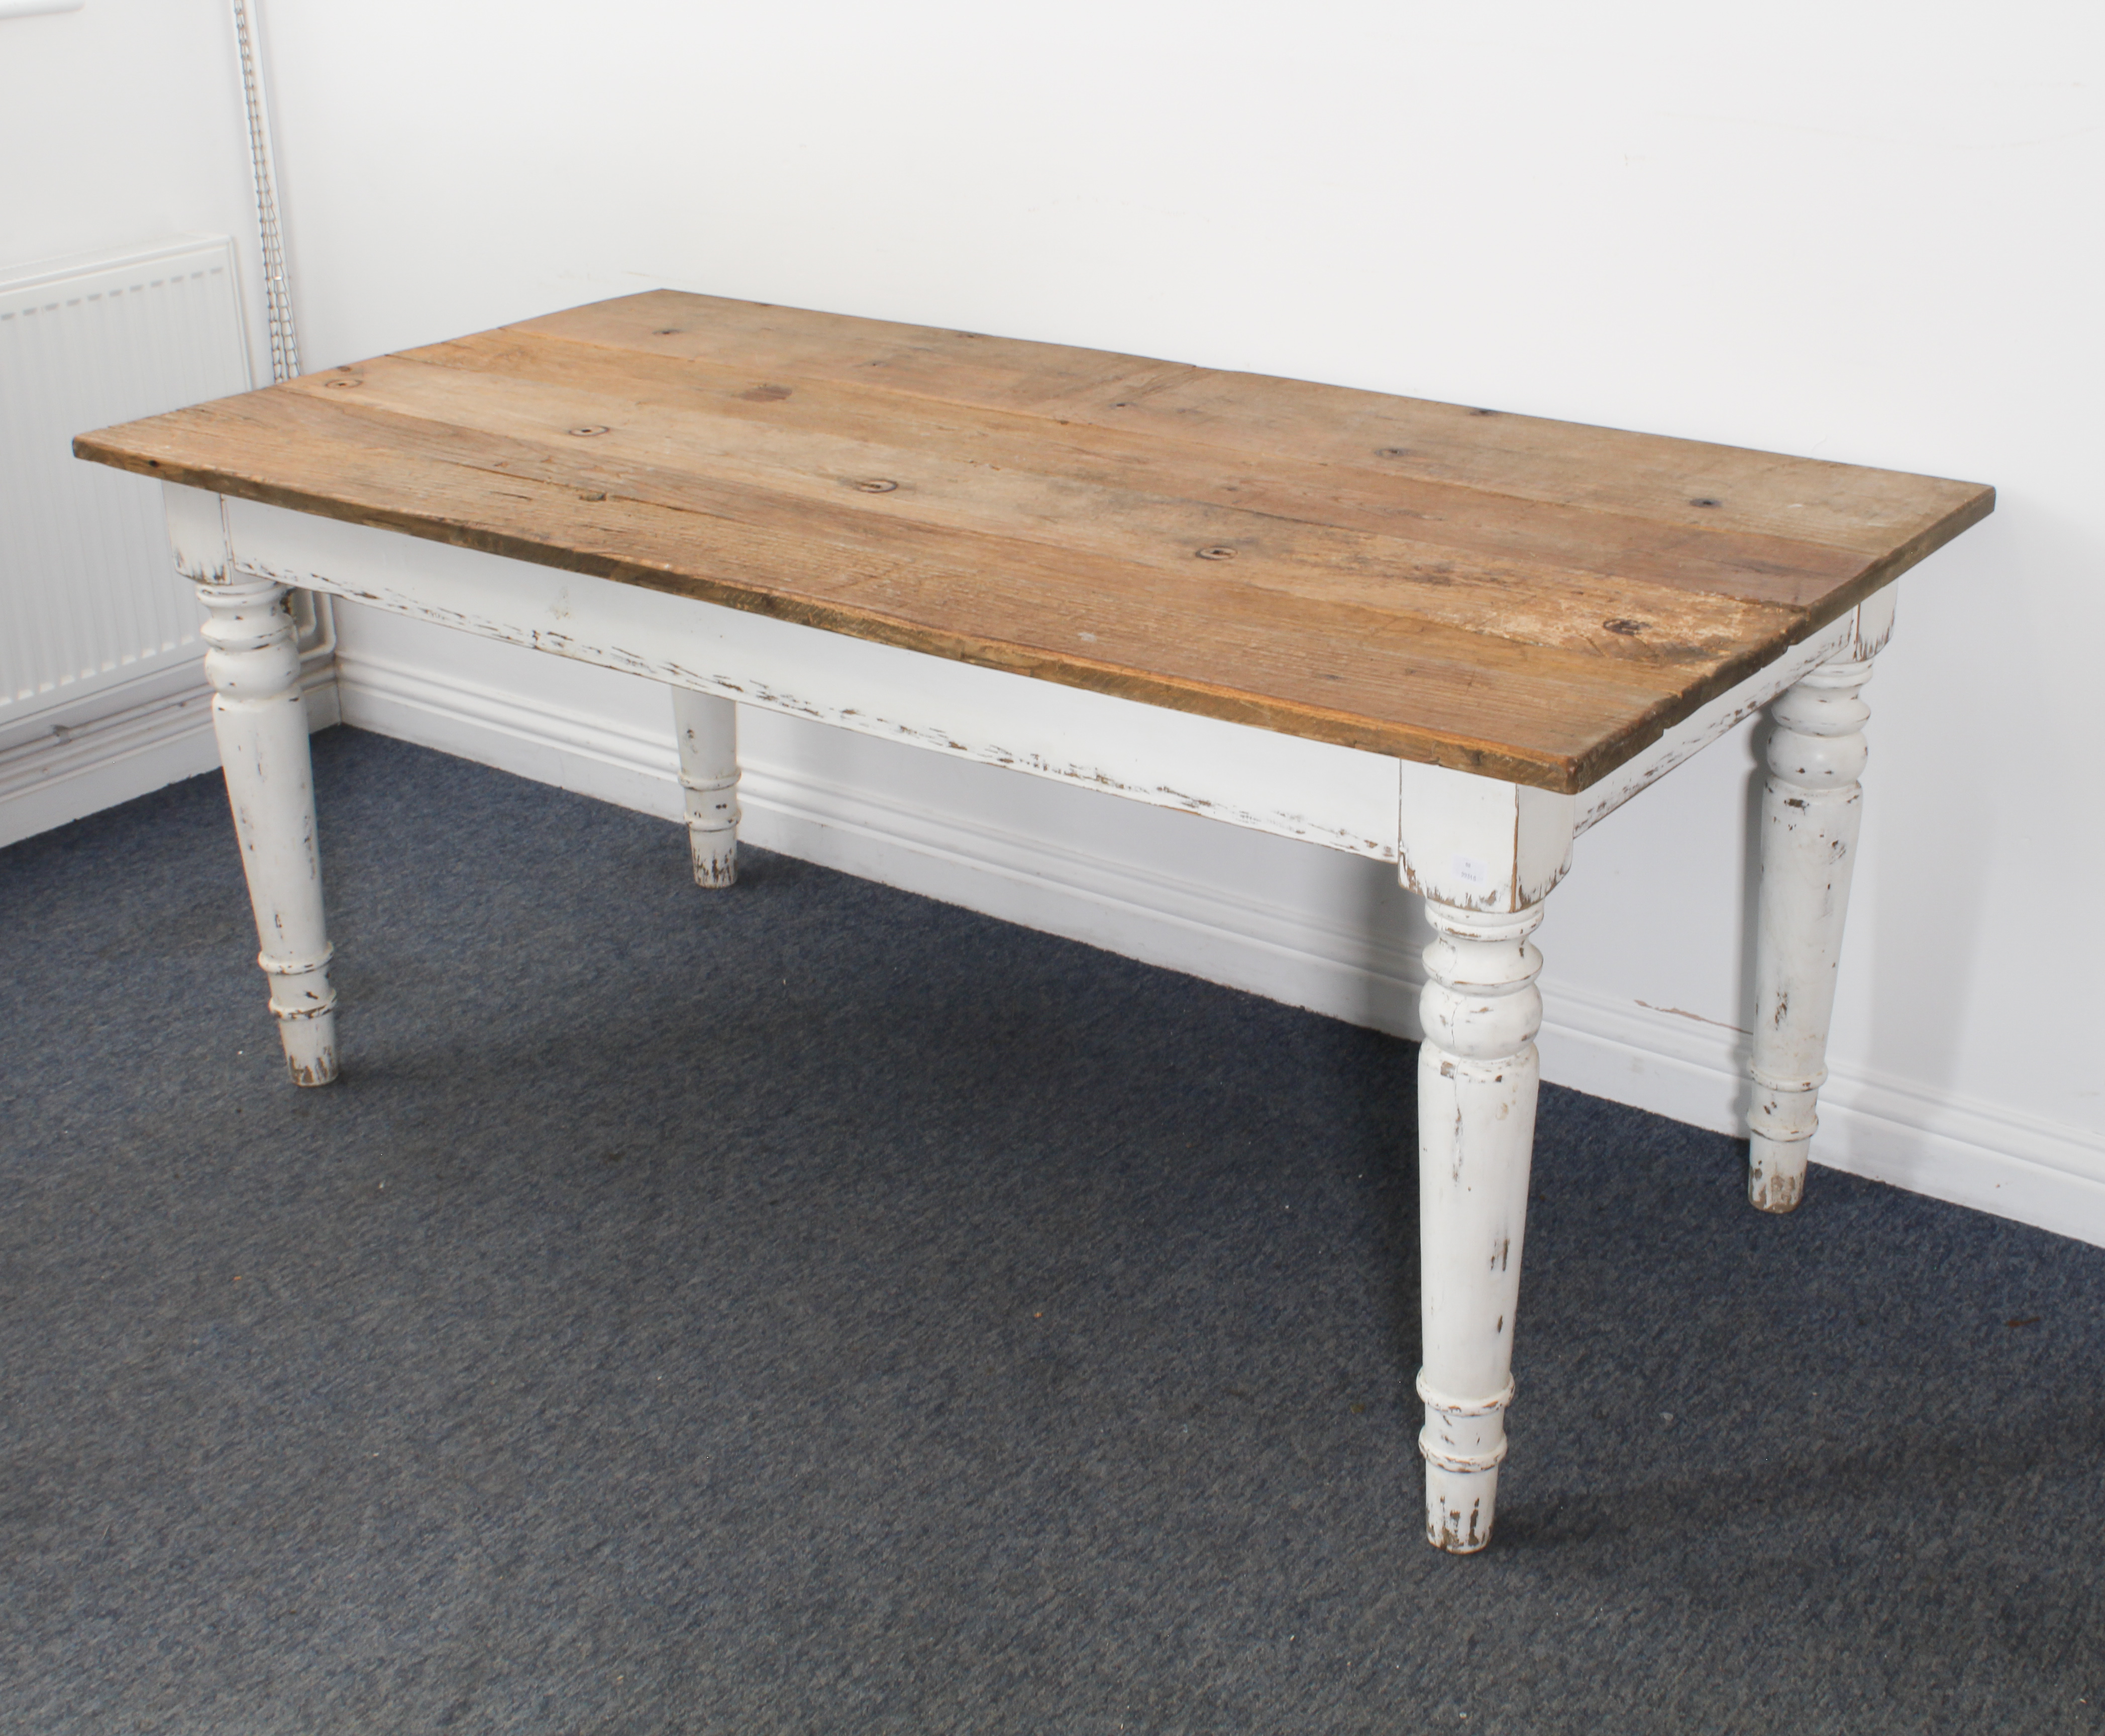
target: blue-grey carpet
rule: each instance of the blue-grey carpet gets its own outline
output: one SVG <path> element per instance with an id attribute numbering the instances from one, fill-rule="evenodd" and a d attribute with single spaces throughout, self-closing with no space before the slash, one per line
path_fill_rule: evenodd
<path id="1" fill-rule="evenodd" d="M 1822 1171 L 1794 1218 L 1750 1212 L 1735 1142 L 1555 1089 L 1544 1091 L 1518 1346 L 1519 1393 L 1495 1545 L 1473 1560 L 1437 1555 L 1419 1528 L 1411 1050 L 1399 1042 L 758 850 L 731 894 L 694 889 L 677 828 L 373 736 L 338 729 L 315 739 L 346 1073 L 333 1088 L 297 1091 L 278 1059 L 222 792 L 202 778 L 0 852 L 0 1728 L 10 1732 L 1666 1731 L 2098 1730 L 2105 1722 L 2105 1252 Z"/>

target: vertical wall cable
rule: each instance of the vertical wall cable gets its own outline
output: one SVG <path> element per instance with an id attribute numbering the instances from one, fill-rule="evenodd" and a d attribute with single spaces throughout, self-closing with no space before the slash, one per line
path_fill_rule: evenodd
<path id="1" fill-rule="evenodd" d="M 248 0 L 230 0 L 242 77 L 265 288 L 272 377 L 278 383 L 298 376 L 302 369 L 275 179 L 274 154 L 257 27 Z M 304 663 L 312 667 L 333 659 L 335 644 L 333 612 L 326 596 L 295 589 L 289 598 Z"/>
<path id="2" fill-rule="evenodd" d="M 256 29 L 250 16 L 248 0 L 230 0 L 244 86 L 251 162 L 264 275 L 273 380 L 279 382 L 298 375 L 302 370 L 278 207 L 267 102 L 261 71 Z"/>

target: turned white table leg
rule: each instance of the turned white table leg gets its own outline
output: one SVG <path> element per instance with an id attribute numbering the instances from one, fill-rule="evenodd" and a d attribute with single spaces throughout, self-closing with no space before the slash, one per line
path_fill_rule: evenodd
<path id="1" fill-rule="evenodd" d="M 1859 694 L 1872 673 L 1867 658 L 1830 662 L 1813 670 L 1772 703 L 1760 823 L 1761 878 L 1758 903 L 1752 1069 L 1756 1092 L 1750 1119 L 1749 1195 L 1754 1207 L 1777 1213 L 1791 1211 L 1801 1200 L 1824 1064 L 1861 814 L 1861 776 L 1868 753 L 1861 728 L 1870 713 Z"/>
<path id="2" fill-rule="evenodd" d="M 705 888 L 728 887 L 736 881 L 739 770 L 735 703 L 729 699 L 674 687 L 672 694 L 695 883 Z"/>
<path id="3" fill-rule="evenodd" d="M 301 1086 L 324 1085 L 338 1073 L 319 857 L 307 726 L 295 630 L 284 586 L 229 569 L 223 582 L 200 584 L 197 592 L 207 608 L 205 671 L 215 690 L 214 722 L 261 949 L 258 962 L 270 982 L 270 999 L 292 1077 Z"/>
<path id="4" fill-rule="evenodd" d="M 1540 1068 L 1533 1040 L 1541 1022 L 1540 955 L 1527 938 L 1542 919 L 1540 904 L 1504 914 L 1461 909 L 1427 899 L 1426 912 L 1437 938 L 1424 953 L 1428 979 L 1422 994 L 1419 1091 L 1423 1363 L 1417 1384 L 1427 1419 L 1419 1442 L 1426 1462 L 1428 1540 L 1453 1553 L 1474 1552 L 1490 1542 L 1500 1465 L 1506 1454 L 1504 1412 L 1513 1394 L 1510 1368 Z"/>

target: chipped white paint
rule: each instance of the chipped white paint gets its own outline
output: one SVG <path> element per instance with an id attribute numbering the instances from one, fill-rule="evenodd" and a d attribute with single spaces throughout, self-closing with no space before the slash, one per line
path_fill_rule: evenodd
<path id="1" fill-rule="evenodd" d="M 1896 619 L 1898 587 L 1896 583 L 1888 585 L 1859 606 L 1852 621 L 1852 641 L 1847 654 L 1856 660 L 1874 659 L 1889 641 Z"/>
<path id="2" fill-rule="evenodd" d="M 324 591 L 396 613 L 753 705 L 1386 861 L 1397 860 L 1397 763 L 1393 758 L 935 657 L 631 585 L 230 498 L 225 502 L 237 567 L 291 586 Z"/>
<path id="3" fill-rule="evenodd" d="M 1425 911 L 1437 937 L 1426 949 L 1418 1086 L 1423 1364 L 1416 1386 L 1426 1411 L 1420 1445 L 1425 1462 L 1428 1541 L 1453 1553 L 1474 1552 L 1489 1542 L 1495 1515 L 1499 1466 L 1506 1455 L 1504 1412 L 1513 1395 L 1511 1363 L 1540 1070 L 1534 1038 L 1541 1024 L 1540 954 L 1527 939 L 1543 917 L 1540 903 L 1509 913 L 1468 910 L 1428 899 Z"/>
<path id="4" fill-rule="evenodd" d="M 219 575 L 196 589 L 208 611 L 204 667 L 214 690 L 213 719 L 261 949 L 258 962 L 270 982 L 270 1000 L 292 1078 L 302 1086 L 324 1085 L 337 1075 L 331 986 L 300 657 L 285 587 L 233 573 L 197 538 L 203 521 L 195 517 L 178 528 L 172 509 L 170 518 L 178 563 L 190 577 L 199 572 Z"/>
<path id="5" fill-rule="evenodd" d="M 1578 796 L 1575 830 L 1583 832 L 1646 788 L 1763 707 L 1808 671 L 1846 651 L 1853 641 L 1858 614 L 1853 610 L 1785 653 L 1781 658 L 1665 732 L 1658 740 Z M 1890 586 L 1865 607 L 1882 602 L 1889 621 L 1894 587 Z"/>
<path id="6" fill-rule="evenodd" d="M 1894 582 L 1860 605 L 1785 652 L 1781 657 L 1665 732 L 1656 742 L 1579 795 L 1575 829 L 1580 834 L 1674 768 L 1768 704 L 1811 670 L 1838 657 L 1872 658 L 1888 642 L 1895 616 L 1898 586 Z"/>
<path id="7" fill-rule="evenodd" d="M 1509 912 L 1540 903 L 1570 868 L 1577 797 L 1428 765 L 1399 761 L 1399 871 L 1404 886 L 1431 900 L 1471 909 Z"/>
<path id="8" fill-rule="evenodd" d="M 1423 1430 L 1428 1541 L 1464 1554 L 1485 1546 L 1491 1533 L 1504 1431 L 1539 1069 L 1533 1039 L 1541 1021 L 1538 952 L 1527 942 L 1547 895 L 1569 869 L 1575 835 L 1769 701 L 1776 720 L 1763 814 L 1764 860 L 1750 1194 L 1757 1206 L 1787 1211 L 1799 1198 L 1822 1062 L 1855 838 L 1865 708 L 1856 697 L 1892 627 L 1892 586 L 1695 715 L 1618 772 L 1575 799 L 1408 762 L 1401 767 L 1400 875 L 1423 895 L 1437 939 L 1427 950 L 1419 1077 Z"/>
<path id="9" fill-rule="evenodd" d="M 1868 756 L 1862 729 L 1870 709 L 1858 695 L 1872 673 L 1869 654 L 1838 658 L 1808 673 L 1772 703 L 1760 819 L 1761 880 L 1758 898 L 1752 1068 L 1756 1091 L 1750 1119 L 1749 1195 L 1755 1207 L 1778 1213 L 1794 1209 L 1802 1195 L 1819 1088 L 1826 1078 L 1825 1057 L 1861 814 L 1861 775 Z M 1852 636 L 1851 650 L 1883 645 L 1893 622 L 1889 603 Z"/>
<path id="10" fill-rule="evenodd" d="M 696 884 L 705 888 L 726 888 L 735 882 L 740 770 L 737 754 L 736 705 L 732 700 L 677 687 L 671 689 L 693 868 Z"/>
<path id="11" fill-rule="evenodd" d="M 163 487 L 164 516 L 172 561 L 178 573 L 198 585 L 219 585 L 232 578 L 224 502 L 217 494 L 170 483 Z"/>

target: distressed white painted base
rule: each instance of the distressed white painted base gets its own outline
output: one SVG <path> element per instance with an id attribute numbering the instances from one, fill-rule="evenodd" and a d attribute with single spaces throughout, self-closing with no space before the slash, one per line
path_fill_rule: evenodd
<path id="1" fill-rule="evenodd" d="M 270 981 L 270 999 L 292 1078 L 303 1087 L 328 1083 L 338 1071 L 316 831 L 307 725 L 295 629 L 284 587 L 223 569 L 221 576 L 197 587 L 207 609 L 205 670 L 214 689 L 213 719 L 261 949 L 258 962 Z"/>
<path id="2" fill-rule="evenodd" d="M 1420 901 L 1398 889 L 1393 868 L 1048 783 L 763 712 L 741 717 L 740 835 L 745 842 L 1415 1042 L 1423 977 Z M 346 723 L 678 823 L 684 799 L 658 684 L 577 667 L 354 607 L 336 671 Z M 2095 1132 L 1870 1069 L 1830 1054 L 1812 1163 L 2105 1246 L 2105 1141 Z M 1537 1038 L 1544 1080 L 1720 1133 L 1745 1136 L 1748 1038 L 1736 1030 L 1554 978 L 1553 959 L 1543 982 L 1546 1022 Z"/>
<path id="3" fill-rule="evenodd" d="M 685 811 L 704 884 L 725 884 L 737 823 L 735 727 L 731 701 L 1066 783 L 1397 865 L 1405 884 L 1423 895 L 1437 938 L 1427 952 L 1421 1073 L 1425 1431 L 1428 1538 L 1457 1553 L 1483 1548 L 1495 1525 L 1539 1073 L 1540 957 L 1527 940 L 1583 828 L 1786 685 L 1817 691 L 1820 658 L 1864 648 L 1862 622 L 1826 630 L 1669 734 L 1607 793 L 1579 800 L 1032 681 L 1011 672 L 944 663 L 770 619 L 460 550 L 171 489 L 171 533 L 214 508 L 215 574 L 184 569 L 221 588 L 296 582 L 369 603 L 385 611 L 664 682 L 703 701 L 676 700 Z M 326 993 L 318 880 L 313 883 L 315 973 Z"/>
<path id="4" fill-rule="evenodd" d="M 695 880 L 699 886 L 713 889 L 731 886 L 736 880 L 737 828 L 740 815 L 736 794 L 740 780 L 735 702 L 677 686 L 671 692 Z"/>
<path id="5" fill-rule="evenodd" d="M 1495 1513 L 1499 1468 L 1506 1454 L 1504 1413 L 1513 1395 L 1511 1366 L 1540 1070 L 1533 1039 L 1541 1023 L 1540 955 L 1527 939 L 1543 917 L 1540 904 L 1508 913 L 1464 910 L 1428 899 L 1425 912 L 1437 937 L 1427 948 L 1418 1078 L 1423 1362 L 1416 1385 L 1426 1415 L 1419 1445 L 1425 1461 L 1428 1541 L 1453 1553 L 1473 1553 L 1490 1542 Z"/>
<path id="6" fill-rule="evenodd" d="M 1858 843 L 1868 708 L 1860 697 L 1893 620 L 1891 588 L 1860 613 L 1847 654 L 1808 672 L 1772 703 L 1760 819 L 1761 878 L 1756 911 L 1755 1000 L 1751 1068 L 1755 1090 L 1750 1118 L 1749 1198 L 1756 1207 L 1777 1213 L 1793 1211 L 1801 1200 L 1825 1064 L 1848 897 Z"/>

